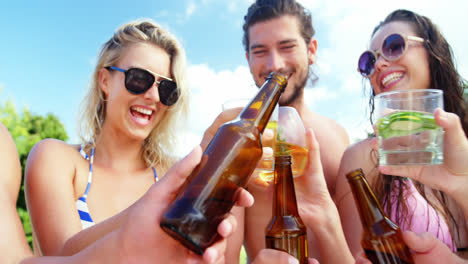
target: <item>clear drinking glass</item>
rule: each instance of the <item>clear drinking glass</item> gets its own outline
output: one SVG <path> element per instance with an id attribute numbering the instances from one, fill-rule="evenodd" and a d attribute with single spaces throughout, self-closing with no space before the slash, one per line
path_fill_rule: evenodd
<path id="1" fill-rule="evenodd" d="M 262 135 L 263 154 L 262 158 L 258 163 L 256 168 L 251 178 L 256 178 L 261 177 L 261 178 L 273 176 L 274 166 L 274 154 L 276 143 L 276 133 L 278 117 L 278 106 L 276 106 L 268 123 Z M 239 112 L 244 108 L 251 99 L 247 98 L 239 98 L 235 99 L 230 99 L 223 103 L 222 108 L 224 112 L 229 109 L 238 108 Z M 263 185 L 265 183 L 259 182 Z"/>
<path id="2" fill-rule="evenodd" d="M 308 150 L 307 149 L 305 135 L 305 129 L 301 119 L 294 107 L 279 107 L 278 112 L 278 120 L 276 126 L 276 131 L 274 143 L 275 144 L 274 151 L 274 155 L 272 159 L 274 162 L 274 156 L 285 155 L 290 155 L 292 164 L 291 165 L 294 178 L 295 177 L 302 175 L 304 171 L 307 161 Z M 274 166 L 272 170 L 257 166 L 256 171 L 252 178 L 256 186 L 267 187 L 274 178 Z"/>
<path id="3" fill-rule="evenodd" d="M 294 107 L 279 107 L 279 114 L 277 132 L 275 155 L 277 156 L 286 155 L 290 155 L 292 158 L 292 168 L 293 176 L 297 177 L 303 174 L 307 163 L 308 150 L 307 149 L 305 134 L 305 128 L 301 119 Z"/>
<path id="4" fill-rule="evenodd" d="M 379 94 L 375 98 L 376 130 L 378 141 L 379 159 L 380 165 L 418 165 L 443 164 L 443 129 L 437 125 L 434 119 L 433 113 L 436 108 L 443 108 L 443 94 L 442 90 L 432 89 L 418 89 L 414 90 L 393 91 Z"/>

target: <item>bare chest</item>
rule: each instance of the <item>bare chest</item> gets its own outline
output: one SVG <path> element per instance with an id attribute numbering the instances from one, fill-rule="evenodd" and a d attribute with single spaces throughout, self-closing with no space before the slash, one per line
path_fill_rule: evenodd
<path id="1" fill-rule="evenodd" d="M 130 206 L 143 196 L 155 181 L 155 177 L 151 168 L 133 172 L 121 172 L 111 169 L 105 168 L 101 168 L 97 166 L 93 166 L 92 172 L 92 176 L 90 180 L 89 189 L 86 200 L 89 212 L 94 222 L 98 223 L 121 212 Z"/>

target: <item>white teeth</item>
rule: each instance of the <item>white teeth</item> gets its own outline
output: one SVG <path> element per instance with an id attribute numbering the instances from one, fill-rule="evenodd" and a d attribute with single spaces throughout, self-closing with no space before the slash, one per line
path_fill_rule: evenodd
<path id="1" fill-rule="evenodd" d="M 132 107 L 132 110 L 138 112 L 142 114 L 149 115 L 153 114 L 152 113 L 152 110 L 147 109 L 140 107 Z"/>
<path id="2" fill-rule="evenodd" d="M 402 73 L 398 73 L 394 72 L 396 73 L 392 73 L 386 76 L 382 81 L 382 85 L 385 86 L 391 82 L 395 81 L 401 78 L 403 75 Z"/>

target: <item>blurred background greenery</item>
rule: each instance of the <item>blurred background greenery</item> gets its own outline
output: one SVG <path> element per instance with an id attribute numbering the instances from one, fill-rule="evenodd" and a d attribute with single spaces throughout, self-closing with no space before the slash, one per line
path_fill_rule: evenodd
<path id="1" fill-rule="evenodd" d="M 27 157 L 32 147 L 41 140 L 47 138 L 54 138 L 66 141 L 68 137 L 63 124 L 58 119 L 54 114 L 47 114 L 44 116 L 33 114 L 26 107 L 19 114 L 16 110 L 14 103 L 8 100 L 2 105 L 0 105 L 0 120 L 7 128 L 14 139 L 18 152 L 22 168 L 22 182 L 20 192 L 17 201 L 17 211 L 21 219 L 27 239 L 32 249 L 32 230 L 24 196 L 24 170 Z"/>

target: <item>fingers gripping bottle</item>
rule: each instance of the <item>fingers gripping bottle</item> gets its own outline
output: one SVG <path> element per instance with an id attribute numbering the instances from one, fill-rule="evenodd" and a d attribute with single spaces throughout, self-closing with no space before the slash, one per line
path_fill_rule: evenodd
<path id="1" fill-rule="evenodd" d="M 413 264 L 414 262 L 407 246 L 403 241 L 401 229 L 385 215 L 378 201 L 368 183 L 361 168 L 347 174 L 346 176 L 350 185 L 360 216 L 363 228 L 363 234 L 361 244 L 368 259 L 375 264 Z"/>
<path id="2" fill-rule="evenodd" d="M 166 211 L 161 221 L 161 227 L 170 235 L 191 250 L 200 255 L 219 238 L 217 228 L 220 222 L 227 216 L 238 197 L 241 188 L 245 186 L 262 155 L 261 136 L 279 99 L 287 84 L 287 78 L 277 73 L 271 73 L 256 95 L 242 111 L 236 119 L 222 125 L 204 152 L 200 162 L 188 178 L 186 182 L 179 192 L 174 203 Z"/>
<path id="3" fill-rule="evenodd" d="M 307 243 L 307 229 L 299 215 L 298 211 L 291 167 L 291 156 L 279 156 L 275 157 L 274 186 L 274 194 L 272 218 L 266 230 L 266 248 L 269 248 L 284 251 L 298 259 L 301 264 L 308 264 Z"/>

